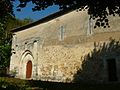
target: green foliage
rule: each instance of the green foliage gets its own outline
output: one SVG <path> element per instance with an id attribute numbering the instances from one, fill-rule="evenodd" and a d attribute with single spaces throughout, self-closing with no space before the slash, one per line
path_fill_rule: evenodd
<path id="1" fill-rule="evenodd" d="M 3 36 L 2 33 L 3 31 L 5 32 L 4 29 L 5 29 L 5 26 L 7 26 L 5 25 L 8 19 L 10 16 L 13 15 L 13 6 L 11 0 L 0 0 L 0 37 L 3 37 L 4 34 L 6 33 L 3 33 Z M 1 38 L 0 39 L 1 40 Z M 2 36 L 1 35 L 2 35 Z M 1 42 L 0 43 L 1 43 Z"/>
<path id="2" fill-rule="evenodd" d="M 0 89 L 4 89 L 13 90 L 26 90 L 26 88 L 30 87 L 29 82 L 24 80 L 17 79 L 11 78 L 6 78 L 2 77 L 2 79 L 0 76 Z"/>
<path id="3" fill-rule="evenodd" d="M 0 26 L 0 68 L 2 68 L 9 67 L 10 55 L 11 47 L 10 49 L 11 45 L 11 41 L 10 43 L 11 35 L 10 36 L 7 30 L 5 30 L 5 23 L 0 22 L 1 23 Z M 8 37 L 8 35 L 9 35 L 9 36 Z"/>
<path id="4" fill-rule="evenodd" d="M 7 14 L 5 13 L 11 13 L 12 14 L 13 13 L 12 8 L 13 6 L 11 0 L 0 0 L 0 16 L 1 16 L 5 17 L 3 16 Z"/>
<path id="5" fill-rule="evenodd" d="M 14 17 L 10 17 L 7 22 L 6 25 L 6 30 L 10 32 L 10 30 L 11 30 L 18 27 L 25 25 L 29 23 L 33 22 L 33 20 L 29 18 L 26 18 L 22 20 L 17 19 Z"/>
<path id="6" fill-rule="evenodd" d="M 96 20 L 95 27 L 100 27 L 100 26 L 105 28 L 107 25 L 109 28 L 109 23 L 108 16 L 110 15 L 114 15 L 112 16 L 119 15 L 120 17 L 120 0 L 19 0 L 20 2 L 20 4 L 18 6 L 18 11 L 21 11 L 21 8 L 23 8 L 27 6 L 30 1 L 34 4 L 32 10 L 34 11 L 38 11 L 43 10 L 53 5 L 58 5 L 60 10 L 73 9 L 77 9 L 79 11 L 84 10 L 86 9 L 88 13 L 89 16 L 90 14 L 90 18 L 94 19 Z"/>
<path id="7" fill-rule="evenodd" d="M 0 45 L 0 68 L 4 68 L 9 66 L 10 59 L 11 53 L 11 46 L 8 44 L 4 44 L 6 45 Z"/>
<path id="8" fill-rule="evenodd" d="M 120 83 L 113 83 L 103 84 L 105 83 L 101 84 L 95 83 L 96 84 L 91 84 L 91 82 L 89 83 L 69 83 L 53 82 L 45 82 L 44 80 L 44 82 L 36 80 L 27 80 L 29 81 L 25 80 L 18 79 L 12 78 L 6 78 L 2 77 L 2 79 L 0 76 L 0 90 L 6 89 L 7 90 L 120 90 Z"/>
<path id="9" fill-rule="evenodd" d="M 29 23 L 33 21 L 32 20 L 28 18 L 29 19 L 20 20 L 16 19 L 13 15 L 13 8 L 12 8 L 13 6 L 11 1 L 13 0 L 0 0 L 0 68 L 4 68 L 9 67 L 10 58 L 11 54 L 11 47 L 12 35 L 11 31 L 13 28 L 17 28 L 18 27 Z"/>
<path id="10" fill-rule="evenodd" d="M 25 25 L 32 22 L 32 19 L 26 18 L 24 20 L 20 20 L 15 18 L 11 16 L 9 16 L 9 17 L 5 23 L 3 24 L 4 23 L 0 22 L 0 68 L 4 68 L 9 67 L 10 58 L 11 54 L 11 47 L 12 35 L 11 30 L 14 28 L 21 27 L 19 26 Z"/>

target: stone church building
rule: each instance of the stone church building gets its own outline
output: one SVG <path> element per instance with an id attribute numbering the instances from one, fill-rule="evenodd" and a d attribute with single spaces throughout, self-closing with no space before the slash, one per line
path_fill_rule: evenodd
<path id="1" fill-rule="evenodd" d="M 29 79 L 46 81 L 59 82 L 74 82 L 85 81 L 108 82 L 119 82 L 120 80 L 120 45 L 119 40 L 120 42 L 120 17 L 116 16 L 114 17 L 110 16 L 109 19 L 110 28 L 101 28 L 103 27 L 94 28 L 94 22 L 91 18 L 90 20 L 86 11 L 78 12 L 77 12 L 73 10 L 71 11 L 60 11 L 51 15 L 48 16 L 40 20 L 21 27 L 17 28 L 12 31 L 13 32 L 12 47 L 12 54 L 10 64 L 10 73 L 14 74 L 16 78 L 24 79 L 31 80 Z"/>

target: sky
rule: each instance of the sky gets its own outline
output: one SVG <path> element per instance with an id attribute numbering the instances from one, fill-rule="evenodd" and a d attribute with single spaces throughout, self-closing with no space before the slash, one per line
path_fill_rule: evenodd
<path id="1" fill-rule="evenodd" d="M 13 3 L 14 7 L 13 6 L 15 17 L 19 19 L 30 18 L 34 20 L 35 21 L 36 21 L 51 14 L 56 12 L 60 10 L 59 9 L 57 5 L 56 7 L 55 5 L 47 8 L 47 9 L 41 11 L 37 11 L 33 12 L 32 10 L 33 9 L 31 8 L 35 6 L 31 3 L 33 2 L 29 2 L 27 6 L 27 7 L 21 9 L 21 11 L 17 11 L 17 10 L 16 6 L 17 7 L 19 3 L 20 2 L 16 1 Z"/>

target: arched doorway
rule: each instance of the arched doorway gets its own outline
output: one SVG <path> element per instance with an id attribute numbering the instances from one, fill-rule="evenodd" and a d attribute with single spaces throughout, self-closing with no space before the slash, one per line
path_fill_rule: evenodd
<path id="1" fill-rule="evenodd" d="M 28 61 L 26 67 L 26 77 L 27 79 L 31 78 L 32 72 L 32 62 L 30 61 Z"/>

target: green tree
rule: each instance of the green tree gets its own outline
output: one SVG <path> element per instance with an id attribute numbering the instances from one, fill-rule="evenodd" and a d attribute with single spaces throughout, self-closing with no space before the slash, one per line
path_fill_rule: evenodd
<path id="1" fill-rule="evenodd" d="M 4 44 L 6 45 L 0 45 L 0 68 L 4 68 L 9 66 L 10 56 L 11 56 L 10 51 L 11 53 L 11 48 L 9 44 Z"/>
<path id="2" fill-rule="evenodd" d="M 6 67 L 8 63 L 7 63 L 9 59 L 10 53 L 10 44 L 5 40 L 7 40 L 6 37 L 6 33 L 5 29 L 7 20 L 12 14 L 13 16 L 12 2 L 9 1 L 11 0 L 0 0 L 0 69 L 2 67 Z"/>
<path id="3" fill-rule="evenodd" d="M 26 22 L 26 18 L 25 20 L 20 20 L 16 19 L 13 17 L 9 17 L 5 24 L 1 24 L 0 31 L 0 68 L 4 68 L 9 67 L 10 58 L 11 54 L 11 45 L 12 35 L 11 30 L 14 28 L 16 28 L 23 25 L 27 24 L 31 22 L 31 18 L 29 22 L 29 18 Z"/>
<path id="4" fill-rule="evenodd" d="M 12 3 L 11 1 L 13 0 L 0 0 L 0 68 L 4 68 L 9 67 L 10 58 L 11 54 L 11 45 L 12 35 L 11 31 L 13 28 L 17 28 L 18 27 L 29 23 L 32 22 L 32 19 L 27 18 L 23 20 L 16 19 L 14 16 L 12 7 L 13 7 Z"/>
<path id="5" fill-rule="evenodd" d="M 5 24 L 7 20 L 9 17 L 9 16 L 13 15 L 13 11 L 12 6 L 13 8 L 12 2 L 9 1 L 11 0 L 0 0 L 0 30 L 3 30 L 5 28 Z"/>
<path id="6" fill-rule="evenodd" d="M 11 16 L 7 21 L 5 29 L 7 30 L 5 31 L 9 31 L 13 29 L 14 28 L 20 27 L 20 26 L 28 24 L 34 21 L 30 18 L 25 18 L 22 20 L 16 19 L 16 18 Z"/>
<path id="7" fill-rule="evenodd" d="M 19 27 L 23 25 L 25 25 L 32 22 L 33 20 L 29 18 L 26 18 L 22 20 L 16 19 L 15 17 L 11 16 L 9 16 L 9 17 L 4 25 L 4 28 L 1 27 L 0 34 L 0 68 L 4 68 L 9 67 L 11 52 L 11 45 L 12 35 L 11 30 L 15 28 Z"/>

